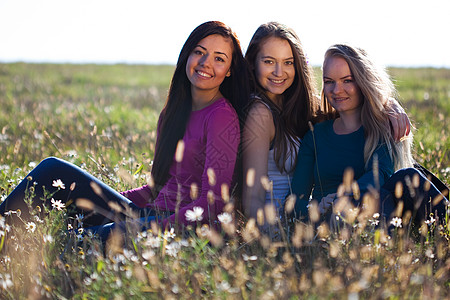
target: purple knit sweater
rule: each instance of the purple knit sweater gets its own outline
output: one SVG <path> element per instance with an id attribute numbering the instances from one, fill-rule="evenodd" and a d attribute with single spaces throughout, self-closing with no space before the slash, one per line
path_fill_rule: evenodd
<path id="1" fill-rule="evenodd" d="M 177 163 L 174 159 L 169 172 L 169 178 L 155 200 L 151 202 L 151 188 L 147 185 L 122 193 L 134 203 L 140 207 L 147 207 L 166 212 L 175 212 L 178 198 L 179 204 L 178 213 L 172 215 L 163 221 L 164 226 L 168 223 L 175 224 L 176 217 L 179 224 L 187 225 L 191 223 L 186 218 L 185 214 L 187 210 L 191 210 L 195 207 L 200 207 L 204 209 L 202 223 L 214 224 L 217 219 L 217 215 L 223 211 L 224 205 L 221 195 L 221 189 L 222 183 L 231 186 L 240 138 L 240 133 L 238 117 L 232 106 L 225 98 L 221 98 L 210 105 L 200 110 L 191 112 L 183 140 L 185 144 L 185 149 L 182 162 Z M 196 199 L 191 198 L 191 184 L 196 184 L 198 188 L 198 195 Z M 216 179 L 210 182 L 208 176 L 208 169 L 213 169 Z M 211 195 L 215 197 L 211 202 Z"/>

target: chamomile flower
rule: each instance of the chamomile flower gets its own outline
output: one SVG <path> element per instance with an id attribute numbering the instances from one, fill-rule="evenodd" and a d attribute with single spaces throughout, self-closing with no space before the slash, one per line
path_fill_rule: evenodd
<path id="1" fill-rule="evenodd" d="M 53 198 L 51 199 L 52 207 L 58 210 L 63 210 L 61 209 L 65 208 L 65 204 L 60 200 L 56 200 Z"/>
<path id="2" fill-rule="evenodd" d="M 173 227 L 172 229 L 171 227 L 170 231 L 165 231 L 163 237 L 163 239 L 168 240 L 166 239 L 171 239 L 175 238 L 176 235 Z"/>
<path id="3" fill-rule="evenodd" d="M 431 216 L 430 219 L 425 221 L 426 224 L 430 226 L 431 225 L 437 220 Z"/>
<path id="4" fill-rule="evenodd" d="M 28 222 L 26 225 L 26 230 L 31 233 L 33 233 L 34 232 L 36 228 L 36 224 L 33 222 Z"/>
<path id="5" fill-rule="evenodd" d="M 49 234 L 45 234 L 44 233 L 43 238 L 44 243 L 49 243 L 53 242 L 53 237 Z"/>
<path id="6" fill-rule="evenodd" d="M 231 214 L 226 212 L 223 213 L 218 215 L 218 220 L 223 224 L 228 224 L 232 222 L 233 220 L 233 218 Z"/>
<path id="7" fill-rule="evenodd" d="M 64 189 L 65 189 L 65 185 L 64 184 L 61 180 L 62 179 L 56 179 L 58 180 L 53 180 L 53 182 L 52 186 L 57 188 Z"/>
<path id="8" fill-rule="evenodd" d="M 398 228 L 401 228 L 402 226 L 402 219 L 397 217 L 395 217 L 391 220 L 390 224 L 392 224 L 394 226 Z"/>
<path id="9" fill-rule="evenodd" d="M 9 274 L 0 274 L 0 287 L 6 290 L 14 285 L 11 279 L 11 275 Z"/>
<path id="10" fill-rule="evenodd" d="M 186 219 L 191 222 L 200 221 L 203 219 L 203 215 L 204 209 L 196 206 L 191 210 L 187 210 L 185 214 Z"/>

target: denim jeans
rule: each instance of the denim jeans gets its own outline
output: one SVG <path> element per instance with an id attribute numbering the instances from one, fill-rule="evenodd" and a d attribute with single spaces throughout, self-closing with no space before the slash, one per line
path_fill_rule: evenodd
<path id="1" fill-rule="evenodd" d="M 7 197 L 0 205 L 0 213 L 1 215 L 10 210 L 21 209 L 21 218 L 25 219 L 29 218 L 29 210 L 24 200 L 26 196 L 26 192 L 32 185 L 34 188 L 34 197 L 32 203 L 33 207 L 44 204 L 51 208 L 51 199 L 46 199 L 42 202 L 44 195 L 44 190 L 53 193 L 53 198 L 67 204 L 68 212 L 84 214 L 83 224 L 85 228 L 91 227 L 94 232 L 110 231 L 114 226 L 111 222 L 118 221 L 125 221 L 126 216 L 111 208 L 109 201 L 119 205 L 124 210 L 130 210 L 135 213 L 138 217 L 148 221 L 155 218 L 156 212 L 151 209 L 140 208 L 116 191 L 98 179 L 72 163 L 54 157 L 50 157 L 45 159 L 34 168 Z M 84 211 L 75 205 L 75 201 L 79 198 L 84 198 L 89 200 L 96 208 L 94 212 Z M 52 186 L 53 181 L 59 179 L 66 185 L 64 189 Z M 92 182 L 100 189 L 92 189 Z M 75 188 L 71 190 L 72 183 L 75 183 Z"/>
<path id="2" fill-rule="evenodd" d="M 417 224 L 428 218 L 429 214 L 434 212 L 442 221 L 448 208 L 448 200 L 433 183 L 431 183 L 423 173 L 414 168 L 407 168 L 399 170 L 393 174 L 383 186 L 380 191 L 380 196 L 382 208 L 381 211 L 386 218 L 390 218 L 400 201 L 404 202 L 402 214 L 409 210 L 412 214 L 413 222 Z M 397 199 L 395 192 L 397 184 L 400 184 L 403 191 L 402 195 Z M 437 203 L 433 203 L 435 199 L 442 199 Z"/>

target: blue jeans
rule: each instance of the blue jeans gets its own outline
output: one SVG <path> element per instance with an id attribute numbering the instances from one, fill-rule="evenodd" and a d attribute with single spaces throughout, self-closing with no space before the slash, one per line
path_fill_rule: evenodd
<path id="1" fill-rule="evenodd" d="M 444 219 L 448 206 L 448 200 L 434 184 L 428 180 L 424 174 L 415 168 L 406 168 L 397 171 L 390 177 L 380 190 L 381 208 L 381 212 L 386 218 L 390 218 L 400 201 L 403 201 L 403 209 L 402 214 L 409 210 L 412 214 L 413 222 L 417 224 L 428 218 L 429 214 L 433 213 L 442 220 Z M 398 200 L 395 195 L 395 191 L 397 183 L 401 184 L 403 192 L 402 196 Z M 434 205 L 432 201 L 438 197 L 443 199 Z M 417 187 L 412 183 L 415 177 L 419 179 Z M 429 183 L 429 188 L 426 188 L 426 183 Z"/>
<path id="2" fill-rule="evenodd" d="M 138 207 L 125 197 L 95 177 L 73 164 L 58 158 L 50 157 L 45 159 L 36 166 L 7 197 L 0 205 L 0 214 L 3 215 L 6 211 L 21 209 L 21 218 L 25 219 L 29 218 L 29 210 L 24 200 L 26 196 L 26 192 L 32 185 L 34 188 L 34 197 L 32 203 L 33 207 L 44 204 L 51 208 L 51 199 L 46 199 L 42 202 L 44 195 L 44 186 L 46 191 L 53 193 L 53 198 L 67 204 L 68 212 L 75 214 L 84 214 L 83 226 L 86 228 L 91 228 L 93 232 L 108 232 L 116 225 L 110 224 L 115 221 L 125 221 L 126 216 L 112 209 L 108 203 L 113 202 L 117 204 L 124 209 L 130 209 L 134 212 L 144 221 L 148 222 L 155 219 L 156 212 L 151 209 Z M 103 213 L 84 211 L 75 205 L 75 201 L 79 198 L 84 198 L 89 200 L 97 207 L 97 211 L 102 211 Z M 65 184 L 65 189 L 60 189 L 52 186 L 53 181 L 59 179 Z M 94 191 L 90 184 L 94 183 L 101 189 L 101 193 Z M 75 183 L 75 187 L 72 191 L 70 187 L 72 183 Z"/>

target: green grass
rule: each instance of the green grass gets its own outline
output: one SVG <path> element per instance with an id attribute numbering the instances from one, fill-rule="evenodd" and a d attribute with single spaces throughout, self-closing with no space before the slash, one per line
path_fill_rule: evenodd
<path id="1" fill-rule="evenodd" d="M 272 243 L 250 223 L 225 226 L 221 233 L 203 228 L 175 236 L 156 230 L 127 236 L 122 247 L 110 242 L 107 253 L 102 251 L 96 239 L 86 236 L 81 242 L 75 232 L 68 233 L 68 225 L 76 228 L 81 224 L 65 216 L 67 212 L 49 208 L 49 215 L 43 219 L 35 219 L 26 227 L 9 228 L 0 220 L 0 298 L 11 299 L 45 298 L 108 299 L 212 298 L 217 299 L 346 299 L 357 296 L 362 299 L 400 299 L 447 298 L 450 294 L 449 268 L 450 256 L 450 229 L 447 221 L 413 229 L 405 221 L 391 238 L 373 226 L 373 218 L 344 221 L 338 232 L 333 232 L 324 224 L 315 232 L 310 224 L 297 224 L 291 241 Z M 0 191 L 3 199 L 40 159 L 50 156 L 58 156 L 80 165 L 119 191 L 133 188 L 146 183 L 153 157 L 157 118 L 165 100 L 174 66 L 115 65 L 0 64 Z M 448 118 L 450 111 L 450 69 L 397 69 L 389 70 L 396 82 L 403 103 L 415 125 L 416 159 L 448 183 L 450 171 L 450 131 Z"/>

